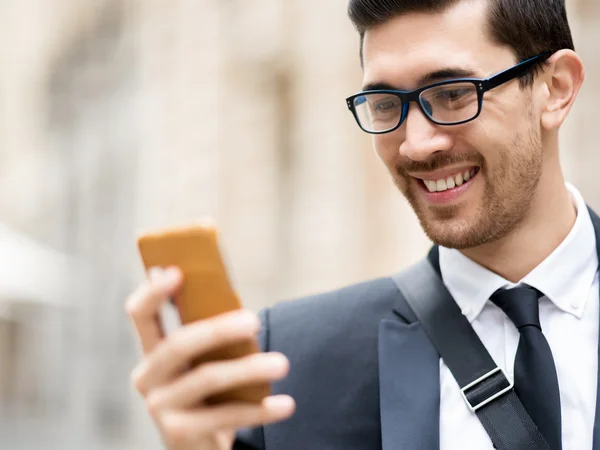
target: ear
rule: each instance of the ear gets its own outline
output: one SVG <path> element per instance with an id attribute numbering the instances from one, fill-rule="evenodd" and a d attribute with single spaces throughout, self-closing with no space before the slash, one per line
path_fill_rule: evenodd
<path id="1" fill-rule="evenodd" d="M 565 120 L 571 109 L 574 103 L 585 78 L 585 69 L 582 60 L 574 51 L 568 50 L 560 50 L 551 57 L 547 62 L 543 77 L 545 88 L 545 96 L 541 118 L 541 125 L 548 131 L 558 129 Z"/>

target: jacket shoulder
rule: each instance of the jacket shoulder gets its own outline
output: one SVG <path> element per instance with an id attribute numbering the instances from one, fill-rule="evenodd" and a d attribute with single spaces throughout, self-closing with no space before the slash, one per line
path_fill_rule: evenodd
<path id="1" fill-rule="evenodd" d="M 357 337 L 366 332 L 370 334 L 378 328 L 379 323 L 382 319 L 393 315 L 393 307 L 400 294 L 392 278 L 385 277 L 356 284 L 332 291 L 280 303 L 263 313 L 267 323 L 266 343 L 270 348 L 265 350 L 278 350 L 278 347 L 294 342 L 298 346 L 298 339 L 312 343 L 330 341 L 337 338 L 348 338 L 349 334 Z"/>
<path id="2" fill-rule="evenodd" d="M 273 394 L 289 394 L 296 400 L 297 410 L 294 416 L 287 421 L 264 428 L 265 448 L 340 448 L 380 448 L 378 365 L 378 341 L 380 322 L 384 319 L 393 316 L 393 308 L 399 293 L 392 278 L 380 278 L 329 292 L 282 303 L 263 312 L 264 325 L 263 330 L 267 351 L 277 351 L 286 355 L 290 362 L 290 372 L 286 378 L 273 384 Z M 346 430 L 342 436 L 337 436 L 335 445 L 331 440 L 331 423 Z M 306 436 L 306 430 L 311 430 L 311 437 Z"/>

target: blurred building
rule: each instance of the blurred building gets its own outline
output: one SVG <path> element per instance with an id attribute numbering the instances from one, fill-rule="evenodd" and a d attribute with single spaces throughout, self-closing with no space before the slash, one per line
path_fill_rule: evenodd
<path id="1" fill-rule="evenodd" d="M 44 346 L 61 346 L 63 342 L 56 342 L 63 334 L 50 332 L 61 325 L 56 319 L 64 316 L 68 309 L 67 278 L 71 272 L 68 261 L 63 256 L 32 241 L 6 227 L 0 225 L 0 315 L 0 359 L 2 367 L 0 371 L 0 411 L 4 413 L 22 407 L 39 407 L 44 400 L 50 398 L 42 390 L 48 388 L 55 391 L 58 385 L 53 383 L 62 378 L 61 368 L 62 364 L 56 360 L 55 356 L 40 350 L 40 345 L 34 344 L 36 338 L 46 335 Z M 48 375 L 47 383 L 39 383 L 35 374 L 42 369 Z M 48 320 L 36 322 L 37 327 L 32 328 L 32 317 L 43 317 Z"/>
<path id="2" fill-rule="evenodd" d="M 208 215 L 217 218 L 234 281 L 245 303 L 254 309 L 285 299 L 391 273 L 422 256 L 428 244 L 407 204 L 393 187 L 374 154 L 368 137 L 359 131 L 345 106 L 344 97 L 360 88 L 357 37 L 345 15 L 345 2 L 330 0 L 312 2 L 219 0 L 176 1 L 141 0 L 4 0 L 0 10 L 0 221 L 77 263 L 77 272 L 70 271 L 63 287 L 72 308 L 43 307 L 42 293 L 35 294 L 26 313 L 0 324 L 0 350 L 0 375 L 18 365 L 25 379 L 12 402 L 2 400 L 0 449 L 159 449 L 159 440 L 128 381 L 138 353 L 122 308 L 126 296 L 143 277 L 135 246 L 135 236 L 140 230 L 192 221 Z M 595 110 L 600 93 L 600 59 L 595 48 L 600 39 L 600 7 L 597 0 L 569 2 L 578 49 L 588 68 L 588 80 L 561 138 L 567 174 L 593 206 L 600 207 L 596 175 Z"/>

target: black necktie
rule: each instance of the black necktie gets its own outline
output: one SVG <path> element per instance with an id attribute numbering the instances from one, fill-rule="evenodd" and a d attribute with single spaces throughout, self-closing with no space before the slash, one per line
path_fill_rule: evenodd
<path id="1" fill-rule="evenodd" d="M 512 289 L 497 291 L 490 299 L 504 311 L 520 332 L 520 338 L 514 366 L 515 391 L 533 420 L 552 449 L 561 450 L 561 413 L 558 380 L 551 350 L 546 339 L 542 333 L 539 316 L 539 299 L 543 294 L 531 287 L 520 287 Z"/>

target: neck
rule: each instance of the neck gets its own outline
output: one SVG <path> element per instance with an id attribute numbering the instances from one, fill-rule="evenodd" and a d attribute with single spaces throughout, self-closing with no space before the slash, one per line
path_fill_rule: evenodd
<path id="1" fill-rule="evenodd" d="M 533 201 L 528 215 L 515 231 L 503 238 L 474 248 L 463 250 L 463 254 L 484 267 L 496 273 L 511 282 L 516 283 L 521 280 L 551 254 L 565 239 L 573 227 L 576 219 L 577 213 L 571 199 L 558 163 L 553 173 L 546 171 L 540 180 L 537 193 Z"/>

